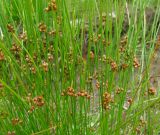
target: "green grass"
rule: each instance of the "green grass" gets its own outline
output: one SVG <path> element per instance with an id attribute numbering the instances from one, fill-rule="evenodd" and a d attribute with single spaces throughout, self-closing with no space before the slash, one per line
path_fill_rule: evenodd
<path id="1" fill-rule="evenodd" d="M 0 135 L 14 135 L 48 135 L 52 134 L 61 135 L 108 135 L 113 134 L 118 135 L 131 134 L 144 134 L 151 135 L 160 133 L 159 120 L 160 116 L 159 107 L 160 98 L 159 91 L 159 87 L 154 86 L 150 80 L 156 76 L 151 76 L 154 57 L 158 46 L 157 39 L 159 27 L 158 23 L 160 14 L 159 1 L 143 0 L 136 0 L 130 1 L 127 6 L 125 0 L 117 1 L 103 0 L 99 1 L 95 0 L 71 1 L 67 0 L 57 0 L 55 9 L 51 9 L 48 13 L 45 10 L 51 1 L 37 0 L 0 0 L 0 27 L 2 30 L 0 41 Z M 151 24 L 146 21 L 145 14 L 147 7 L 155 8 L 155 15 Z M 124 29 L 123 22 L 128 18 L 130 24 L 126 32 L 122 35 Z M 86 53 L 82 52 L 86 38 L 86 32 L 88 39 Z M 113 11 L 117 18 L 113 19 L 110 15 Z M 126 6 L 130 7 L 128 14 L 125 14 Z M 104 16 L 105 12 L 106 18 Z"/>

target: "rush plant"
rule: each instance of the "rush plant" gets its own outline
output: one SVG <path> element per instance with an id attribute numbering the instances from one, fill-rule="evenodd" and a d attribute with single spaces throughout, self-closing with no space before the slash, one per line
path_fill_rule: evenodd
<path id="1" fill-rule="evenodd" d="M 146 134 L 151 135 L 160 133 L 159 119 L 160 117 L 160 104 L 158 64 L 156 62 L 159 56 L 160 37 L 159 32 L 160 1 L 142 0 L 122 1 L 114 0 L 35 0 L 0 0 L 0 135 L 84 135 L 121 135 Z"/>

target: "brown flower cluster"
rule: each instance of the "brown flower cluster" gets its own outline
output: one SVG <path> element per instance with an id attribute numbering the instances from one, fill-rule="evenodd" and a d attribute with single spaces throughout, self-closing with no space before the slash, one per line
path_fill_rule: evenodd
<path id="1" fill-rule="evenodd" d="M 86 97 L 88 99 L 92 98 L 91 97 L 91 95 L 87 92 L 84 90 L 83 90 L 79 92 L 78 91 L 77 96 L 82 97 Z"/>
<path id="2" fill-rule="evenodd" d="M 125 52 L 126 48 L 125 49 L 127 42 L 128 38 L 129 37 L 126 36 L 122 37 L 122 38 L 120 42 L 120 47 L 119 51 L 122 53 Z"/>
<path id="3" fill-rule="evenodd" d="M 94 60 L 92 59 L 94 59 L 94 55 L 93 51 L 90 51 L 90 59 Z"/>
<path id="4" fill-rule="evenodd" d="M 21 47 L 18 45 L 17 45 L 14 43 L 11 48 L 10 51 L 14 53 L 12 54 L 19 55 L 21 51 Z"/>
<path id="5" fill-rule="evenodd" d="M 42 67 L 45 72 L 48 72 L 48 63 L 44 61 L 42 63 Z"/>
<path id="6" fill-rule="evenodd" d="M 109 110 L 110 108 L 110 103 L 114 102 L 113 101 L 113 100 L 110 93 L 106 92 L 103 94 L 103 107 L 105 110 Z"/>
<path id="7" fill-rule="evenodd" d="M 120 65 L 120 69 L 125 70 L 129 65 L 125 63 L 123 63 Z"/>
<path id="8" fill-rule="evenodd" d="M 48 59 L 51 63 L 52 62 L 54 58 L 52 54 L 48 53 Z"/>
<path id="9" fill-rule="evenodd" d="M 11 24 L 7 24 L 7 26 L 8 32 L 13 33 L 15 32 L 14 28 Z"/>
<path id="10" fill-rule="evenodd" d="M 100 87 L 100 82 L 98 80 L 96 83 L 96 88 L 99 89 Z"/>
<path id="11" fill-rule="evenodd" d="M 29 67 L 31 67 L 33 64 L 28 54 L 27 56 L 26 54 L 25 59 Z"/>
<path id="12" fill-rule="evenodd" d="M 49 6 L 45 8 L 45 11 L 48 12 L 53 10 L 54 11 L 58 10 L 57 9 L 56 0 L 51 0 L 51 2 L 47 5 Z"/>
<path id="13" fill-rule="evenodd" d="M 37 96 L 33 98 L 33 100 L 34 104 L 38 106 L 38 107 L 42 107 L 44 104 L 44 100 L 43 96 Z"/>
<path id="14" fill-rule="evenodd" d="M 156 89 L 153 87 L 152 87 L 148 89 L 148 93 L 151 95 L 155 95 L 156 93 Z"/>
<path id="15" fill-rule="evenodd" d="M 136 68 L 140 67 L 140 65 L 138 59 L 135 57 L 133 61 L 133 66 Z"/>
<path id="16" fill-rule="evenodd" d="M 47 33 L 50 35 L 55 35 L 56 34 L 56 30 L 52 30 Z"/>
<path id="17" fill-rule="evenodd" d="M 26 32 L 21 33 L 19 35 L 19 39 L 24 40 L 22 41 L 26 42 L 28 38 L 27 37 Z"/>
<path id="18" fill-rule="evenodd" d="M 115 61 L 112 61 L 110 64 L 112 71 L 117 71 L 118 69 L 118 67 Z"/>
<path id="19" fill-rule="evenodd" d="M 40 32 L 46 32 L 47 28 L 45 24 L 42 22 L 41 22 L 38 27 Z"/>
<path id="20" fill-rule="evenodd" d="M 7 135 L 15 135 L 15 131 L 8 131 Z"/>
<path id="21" fill-rule="evenodd" d="M 15 125 L 22 124 L 23 121 L 21 119 L 17 118 L 13 118 L 12 121 L 12 125 L 15 126 Z"/>
<path id="22" fill-rule="evenodd" d="M 4 61 L 5 59 L 5 57 L 1 49 L 0 52 L 0 61 Z"/>
<path id="23" fill-rule="evenodd" d="M 31 107 L 28 112 L 28 113 L 32 113 L 35 109 L 35 106 L 31 106 Z"/>
<path id="24" fill-rule="evenodd" d="M 78 96 L 75 94 L 75 90 L 71 87 L 69 87 L 61 93 L 61 96 L 65 96 L 66 95 L 74 97 Z"/>
<path id="25" fill-rule="evenodd" d="M 4 88 L 2 87 L 4 87 L 2 83 L 0 83 L 0 90 Z"/>
<path id="26" fill-rule="evenodd" d="M 145 127 L 147 123 L 143 118 L 140 118 L 140 121 L 138 125 L 135 130 L 137 133 L 138 134 L 142 133 L 141 132 L 141 129 Z"/>
<path id="27" fill-rule="evenodd" d="M 65 96 L 78 97 L 87 97 L 85 98 L 90 99 L 91 97 L 89 94 L 89 93 L 84 90 L 80 91 L 76 93 L 75 90 L 71 87 L 69 87 L 61 93 L 61 96 Z"/>
<path id="28" fill-rule="evenodd" d="M 116 94 L 119 94 L 125 90 L 123 88 L 119 88 L 119 86 L 116 90 Z"/>
<path id="29" fill-rule="evenodd" d="M 107 17 L 106 13 L 102 13 L 102 25 L 105 26 L 106 22 L 106 15 Z"/>

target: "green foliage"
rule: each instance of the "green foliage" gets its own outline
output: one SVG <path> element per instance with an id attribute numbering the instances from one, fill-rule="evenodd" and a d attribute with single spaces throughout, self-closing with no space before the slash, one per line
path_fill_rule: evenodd
<path id="1" fill-rule="evenodd" d="M 159 122 L 160 113 L 159 108 L 160 97 L 158 91 L 160 86 L 155 86 L 151 81 L 156 77 L 152 75 L 152 68 L 159 44 L 158 34 L 159 34 L 159 14 L 160 8 L 153 5 L 159 5 L 159 1 L 143 0 L 133 0 L 129 2 L 125 0 L 120 1 L 100 0 L 83 0 L 79 1 L 69 0 L 0 0 L 0 27 L 2 30 L 0 41 L 0 135 L 12 134 L 35 135 L 41 134 L 46 135 L 54 134 L 61 135 L 75 135 L 84 134 L 89 135 L 100 134 L 105 135 L 114 134 L 118 135 L 123 134 L 156 134 L 160 131 Z M 151 15 L 146 15 L 149 8 Z"/>

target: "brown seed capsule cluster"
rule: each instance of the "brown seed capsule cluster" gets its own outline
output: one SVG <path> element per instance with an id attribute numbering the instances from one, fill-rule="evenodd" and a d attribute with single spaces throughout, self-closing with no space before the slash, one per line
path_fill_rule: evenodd
<path id="1" fill-rule="evenodd" d="M 140 121 L 138 125 L 135 130 L 137 133 L 138 134 L 142 133 L 141 132 L 141 129 L 145 127 L 147 123 L 143 118 L 140 118 Z"/>
<path id="2" fill-rule="evenodd" d="M 60 25 L 62 22 L 62 16 L 57 16 L 57 23 Z"/>
<path id="3" fill-rule="evenodd" d="M 100 82 L 98 80 L 96 83 L 96 88 L 99 89 L 100 87 Z"/>
<path id="4" fill-rule="evenodd" d="M 28 93 L 28 96 L 26 97 L 26 101 L 30 103 L 32 102 L 32 98 L 31 93 Z"/>
<path id="5" fill-rule="evenodd" d="M 49 6 L 45 8 L 45 11 L 48 12 L 53 10 L 54 11 L 58 10 L 57 9 L 56 0 L 51 0 L 51 2 L 47 5 Z"/>
<path id="6" fill-rule="evenodd" d="M 105 26 L 106 22 L 106 15 L 107 17 L 106 13 L 102 13 L 102 25 Z"/>
<path id="7" fill-rule="evenodd" d="M 120 65 L 120 69 L 124 70 L 127 69 L 127 68 L 129 65 L 125 63 L 123 63 Z"/>
<path id="8" fill-rule="evenodd" d="M 71 64 L 72 63 L 74 58 L 73 57 L 73 49 L 71 48 L 69 48 L 69 52 L 67 53 L 69 62 Z"/>
<path id="9" fill-rule="evenodd" d="M 129 37 L 125 36 L 121 38 L 119 51 L 122 53 L 125 52 L 126 48 L 125 49 L 127 42 L 128 38 Z"/>
<path id="10" fill-rule="evenodd" d="M 140 67 L 140 65 L 138 59 L 135 57 L 133 61 L 133 66 L 136 68 Z"/>
<path id="11" fill-rule="evenodd" d="M 123 88 L 119 88 L 119 86 L 116 90 L 116 94 L 119 94 L 125 90 Z"/>
<path id="12" fill-rule="evenodd" d="M 65 95 L 73 97 L 77 97 L 77 96 L 74 89 L 71 87 L 69 87 L 61 93 L 61 96 L 67 96 Z"/>
<path id="13" fill-rule="evenodd" d="M 155 51 L 159 51 L 158 50 L 160 46 L 160 35 L 158 35 L 157 40 L 155 47 Z"/>
<path id="14" fill-rule="evenodd" d="M 28 113 L 32 113 L 35 109 L 35 106 L 31 106 L 31 107 L 28 112 Z"/>
<path id="15" fill-rule="evenodd" d="M 30 70 L 33 74 L 36 74 L 36 68 L 35 67 L 31 67 Z"/>
<path id="16" fill-rule="evenodd" d="M 15 135 L 15 131 L 8 131 L 7 135 Z"/>
<path id="17" fill-rule="evenodd" d="M 78 96 L 75 94 L 75 90 L 71 87 L 68 87 L 66 90 L 61 93 L 61 96 L 66 96 L 66 95 L 74 97 Z"/>
<path id="18" fill-rule="evenodd" d="M 79 92 L 78 91 L 77 96 L 82 97 L 86 97 L 88 99 L 92 98 L 91 97 L 91 95 L 87 92 L 84 90 L 83 90 Z"/>
<path id="19" fill-rule="evenodd" d="M 130 105 L 133 103 L 133 99 L 132 98 L 128 98 L 127 103 L 128 101 L 129 106 Z"/>
<path id="20" fill-rule="evenodd" d="M 105 110 L 109 110 L 110 108 L 110 103 L 114 102 L 113 101 L 113 100 L 110 93 L 106 92 L 103 94 L 103 107 Z"/>
<path id="21" fill-rule="evenodd" d="M 33 98 L 33 100 L 34 104 L 38 106 L 38 107 L 42 107 L 44 104 L 44 100 L 43 96 L 37 96 Z"/>
<path id="22" fill-rule="evenodd" d="M 26 60 L 28 67 L 29 65 L 29 68 L 32 74 L 36 74 L 36 69 L 33 65 L 33 63 L 28 54 L 27 56 L 26 54 L 25 59 Z M 25 68 L 26 68 L 25 64 L 24 67 Z M 34 56 L 33 58 L 35 58 Z"/>
<path id="23" fill-rule="evenodd" d="M 14 126 L 22 123 L 23 121 L 21 119 L 17 118 L 13 118 L 12 121 L 12 125 Z"/>
<path id="24" fill-rule="evenodd" d="M 53 36 L 54 35 L 56 34 L 56 30 L 52 30 L 48 32 L 48 34 Z"/>
<path id="25" fill-rule="evenodd" d="M 5 57 L 1 49 L 0 52 L 0 61 L 4 61 L 5 59 Z"/>
<path id="26" fill-rule="evenodd" d="M 94 76 L 89 76 L 87 80 L 85 81 L 88 83 L 92 83 L 93 77 Z"/>
<path id="27" fill-rule="evenodd" d="M 0 90 L 4 88 L 3 84 L 1 82 L 0 85 Z"/>
<path id="28" fill-rule="evenodd" d="M 142 118 L 140 118 L 140 121 L 139 126 L 143 127 L 148 123 Z"/>
<path id="29" fill-rule="evenodd" d="M 15 32 L 14 28 L 11 24 L 7 24 L 7 26 L 8 32 L 13 33 Z"/>
<path id="30" fill-rule="evenodd" d="M 84 90 L 82 90 L 76 93 L 74 89 L 71 87 L 69 87 L 61 93 L 61 96 L 65 96 L 78 97 L 87 97 L 85 98 L 90 99 L 91 97 L 88 92 L 87 92 Z"/>
<path id="31" fill-rule="evenodd" d="M 112 61 L 110 64 L 112 71 L 117 71 L 118 69 L 118 67 L 115 61 Z"/>
<path id="32" fill-rule="evenodd" d="M 48 72 L 49 68 L 48 67 L 48 63 L 44 61 L 42 63 L 42 67 L 45 72 Z"/>
<path id="33" fill-rule="evenodd" d="M 19 35 L 19 39 L 24 40 L 22 41 L 26 42 L 28 38 L 27 37 L 26 32 L 21 33 Z"/>
<path id="34" fill-rule="evenodd" d="M 48 53 L 48 61 L 52 62 L 53 60 L 54 59 L 52 54 Z"/>
<path id="35" fill-rule="evenodd" d="M 38 27 L 40 32 L 46 32 L 47 28 L 45 24 L 42 22 L 41 22 Z"/>
<path id="36" fill-rule="evenodd" d="M 94 55 L 93 51 L 90 51 L 90 59 L 94 60 L 92 59 L 94 59 Z"/>
<path id="37" fill-rule="evenodd" d="M 152 87 L 148 89 L 148 93 L 151 95 L 155 95 L 157 91 L 156 90 L 154 87 Z"/>
<path id="38" fill-rule="evenodd" d="M 21 47 L 18 45 L 17 45 L 14 43 L 11 48 L 10 51 L 14 53 L 12 54 L 19 55 L 21 51 Z"/>

